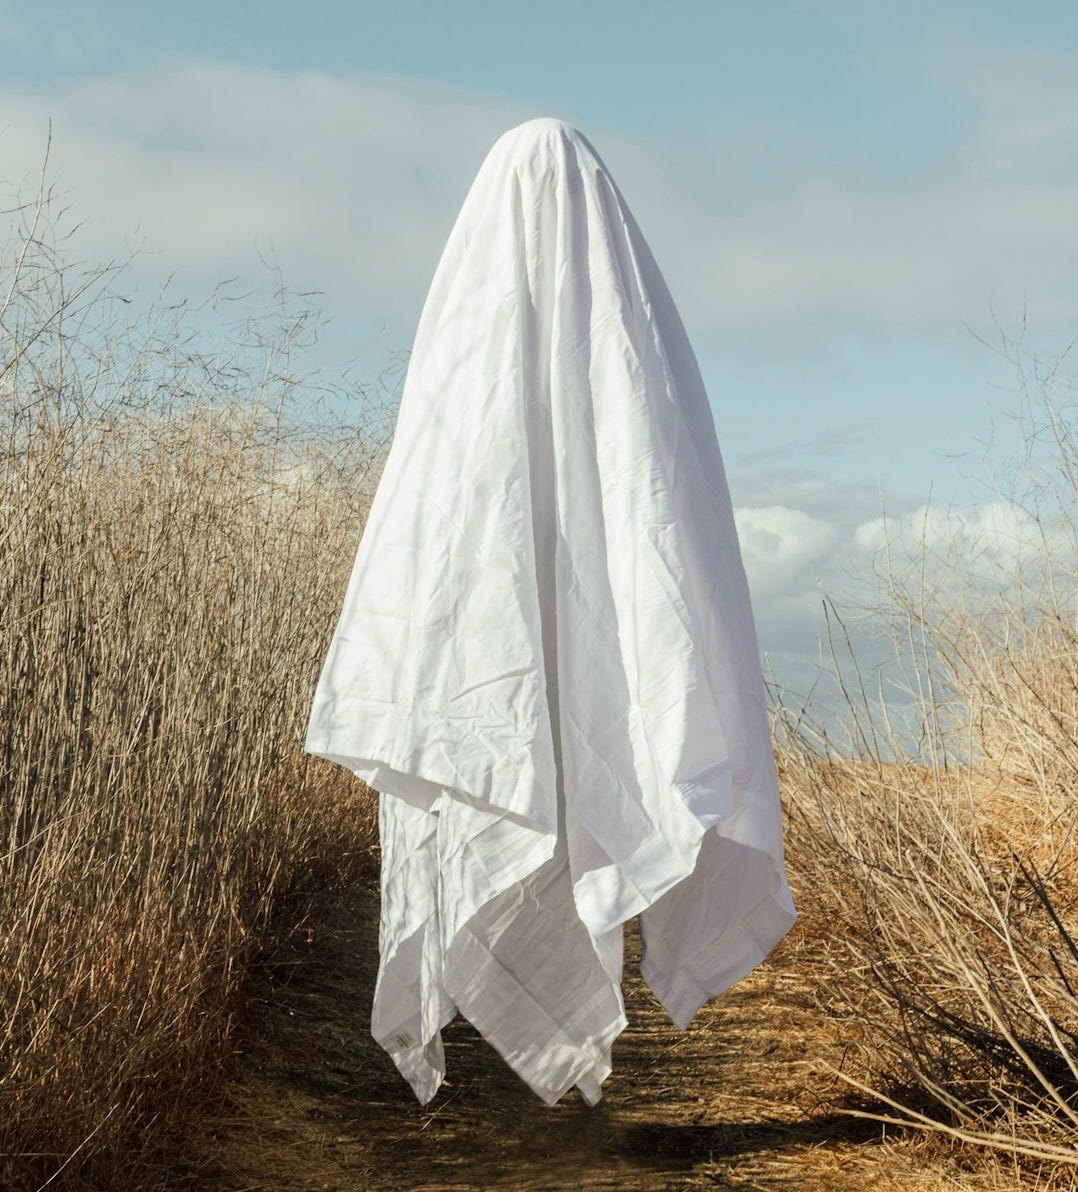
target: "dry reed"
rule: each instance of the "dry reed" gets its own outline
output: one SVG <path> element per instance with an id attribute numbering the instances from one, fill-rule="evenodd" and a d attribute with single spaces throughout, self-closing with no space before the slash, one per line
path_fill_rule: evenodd
<path id="1" fill-rule="evenodd" d="M 920 554 L 903 564 L 893 543 L 881 557 L 882 598 L 869 612 L 893 656 L 881 673 L 869 674 L 847 612 L 825 602 L 833 684 L 842 694 L 838 725 L 788 694 L 779 697 L 780 761 L 790 809 L 790 855 L 801 888 L 831 926 L 821 955 L 821 1002 L 845 1021 L 852 1045 L 841 1075 L 877 1101 L 874 1116 L 945 1137 L 957 1145 L 1006 1152 L 1040 1174 L 1067 1171 L 1062 1184 L 1070 1187 L 1078 1161 L 1078 858 L 1074 830 L 1078 809 L 1078 636 L 1075 631 L 1078 485 L 1074 399 L 1055 377 L 1021 408 L 1029 452 L 1009 478 L 1007 500 L 1029 532 L 1002 551 L 964 541 L 921 542 Z"/>
<path id="2" fill-rule="evenodd" d="M 204 346 L 227 301 L 192 309 L 159 301 L 142 311 L 115 293 L 124 271 L 73 265 L 55 202 L 44 192 L 16 214 L 12 242 L 0 268 L 0 1186 L 153 1186 L 186 1113 L 212 1096 L 229 1054 L 230 1030 L 242 1007 L 245 966 L 259 949 L 283 895 L 350 879 L 369 862 L 372 840 L 368 798 L 346 774 L 301 754 L 306 712 L 383 449 L 375 405 L 361 393 L 326 393 L 293 370 L 314 329 L 310 309 L 278 292 L 269 310 L 230 329 L 214 350 Z"/>

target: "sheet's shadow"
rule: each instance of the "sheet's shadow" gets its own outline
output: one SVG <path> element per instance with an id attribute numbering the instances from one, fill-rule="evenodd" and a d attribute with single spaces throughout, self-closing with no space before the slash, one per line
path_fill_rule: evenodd
<path id="1" fill-rule="evenodd" d="M 769 1151 L 815 1145 L 828 1141 L 869 1142 L 880 1138 L 879 1124 L 840 1113 L 826 1113 L 794 1121 L 774 1119 L 751 1122 L 734 1122 L 703 1125 L 648 1124 L 631 1127 L 625 1131 L 621 1141 L 621 1153 L 626 1159 L 644 1166 L 659 1166 L 666 1170 L 687 1170 L 719 1157 L 734 1157 L 764 1150 Z"/>
<path id="2" fill-rule="evenodd" d="M 310 926 L 306 938 L 263 967 L 252 988 L 252 1015 L 244 1031 L 246 1081 L 284 1147 L 332 1147 L 332 1160 L 348 1171 L 362 1171 L 364 1189 L 468 1187 L 665 1189 L 696 1186 L 691 1170 L 726 1157 L 775 1154 L 837 1140 L 854 1144 L 880 1137 L 877 1124 L 836 1112 L 833 1103 L 816 1114 L 754 1117 L 751 1103 L 732 1120 L 724 1116 L 715 1095 L 740 1077 L 739 1059 L 749 1045 L 736 1032 L 744 1026 L 760 1029 L 760 1010 L 747 999 L 743 1010 L 724 1019 L 722 1031 L 676 1031 L 635 975 L 636 939 L 628 935 L 625 993 L 631 1025 L 615 1046 L 615 1068 L 599 1105 L 590 1109 L 574 1091 L 551 1109 L 538 1100 L 469 1024 L 459 1019 L 444 1032 L 448 1079 L 429 1106 L 420 1106 L 386 1054 L 369 1035 L 369 1014 L 377 960 L 378 891 L 354 888 Z M 586 1182 L 567 1174 L 591 1172 Z M 771 1102 L 785 1103 L 777 1091 Z"/>

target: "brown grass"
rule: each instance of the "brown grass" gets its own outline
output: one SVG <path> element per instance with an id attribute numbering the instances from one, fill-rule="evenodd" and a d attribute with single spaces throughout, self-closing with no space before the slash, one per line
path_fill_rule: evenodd
<path id="1" fill-rule="evenodd" d="M 371 861 L 372 825 L 365 793 L 339 769 L 307 760 L 301 750 L 307 707 L 378 464 L 381 442 L 355 425 L 359 394 L 343 422 L 318 411 L 315 388 L 293 376 L 291 358 L 309 335 L 309 315 L 286 304 L 232 331 L 223 351 L 196 351 L 193 326 L 215 312 L 158 308 L 125 326 L 122 304 L 109 296 L 118 272 L 65 266 L 44 198 L 29 207 L 14 248 L 0 268 L 0 899 L 0 1185 L 24 1187 L 100 1180 L 110 1187 L 152 1185 L 154 1159 L 185 1112 L 213 1095 L 229 1055 L 233 1020 L 242 1007 L 246 964 L 264 941 L 283 897 L 348 879 Z"/>
<path id="2" fill-rule="evenodd" d="M 781 712 L 783 780 L 791 808 L 790 853 L 804 890 L 830 908 L 835 943 L 820 983 L 854 1043 L 844 1080 L 879 1099 L 872 1115 L 1010 1157 L 1051 1183 L 1058 1171 L 1078 1168 L 1078 881 L 1074 793 L 1078 786 L 1078 635 L 1075 631 L 1075 564 L 1078 554 L 1074 405 L 1066 392 L 1058 405 L 1047 391 L 1040 407 L 1025 407 L 1027 439 L 1037 443 L 1009 496 L 1022 502 L 1038 531 L 1031 541 L 986 571 L 987 550 L 928 550 L 903 571 L 890 553 L 881 564 L 882 598 L 872 612 L 891 644 L 906 706 L 867 676 L 849 649 L 852 633 L 833 602 L 827 606 L 834 675 L 844 697 L 838 726 L 813 723 L 813 711 L 788 700 Z"/>

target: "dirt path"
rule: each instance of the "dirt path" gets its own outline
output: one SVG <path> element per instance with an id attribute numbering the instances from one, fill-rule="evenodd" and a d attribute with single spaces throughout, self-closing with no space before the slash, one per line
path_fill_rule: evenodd
<path id="1" fill-rule="evenodd" d="M 675 1030 L 636 975 L 636 933 L 627 940 L 625 989 L 630 1025 L 615 1049 L 615 1066 L 599 1106 L 591 1110 L 572 1092 L 554 1109 L 544 1107 L 467 1024 L 457 1021 L 446 1033 L 448 1081 L 430 1105 L 422 1108 L 368 1032 L 371 989 L 377 956 L 377 891 L 352 887 L 321 919 L 308 945 L 260 977 L 241 1077 L 232 1093 L 233 1112 L 205 1142 L 205 1188 L 220 1192 L 390 1192 L 507 1188 L 530 1192 L 668 1190 L 714 1188 L 814 1190 L 972 1188 L 977 1183 L 926 1163 L 914 1143 L 881 1139 L 880 1127 L 839 1113 L 841 1092 L 810 1061 L 838 1045 L 824 1036 L 806 970 L 804 929 L 797 928 L 765 965 L 705 1010 L 687 1033 Z"/>

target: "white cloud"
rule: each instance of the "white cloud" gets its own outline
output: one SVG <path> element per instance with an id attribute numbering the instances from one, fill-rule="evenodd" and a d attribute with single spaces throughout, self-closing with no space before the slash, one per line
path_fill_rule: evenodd
<path id="1" fill-rule="evenodd" d="M 895 518 L 875 518 L 858 526 L 853 537 L 853 547 L 862 554 L 875 556 L 888 551 L 898 574 L 923 561 L 932 582 L 949 582 L 960 587 L 981 580 L 1007 583 L 1021 574 L 1040 574 L 1049 559 L 1062 568 L 1073 568 L 1077 562 L 1074 520 L 1062 521 L 1026 510 L 1011 501 L 996 499 L 968 508 L 937 509 L 925 505 Z"/>
<path id="2" fill-rule="evenodd" d="M 838 543 L 838 537 L 830 525 L 799 510 L 777 506 L 736 509 L 735 518 L 744 564 L 754 594 L 763 599 L 782 594 L 796 594 L 814 580 L 820 565 L 832 555 Z"/>
<path id="3" fill-rule="evenodd" d="M 1057 599 L 1072 599 L 1078 570 L 1078 550 L 1073 521 L 1036 514 L 1000 497 L 962 508 L 935 509 L 925 505 L 890 516 L 863 517 L 864 502 L 855 502 L 863 516 L 842 507 L 843 494 L 835 494 L 829 512 L 820 501 L 813 513 L 787 505 L 740 507 L 735 513 L 742 554 L 749 579 L 761 648 L 772 658 L 784 682 L 796 684 L 814 675 L 822 626 L 821 603 L 825 596 L 836 600 L 852 636 L 855 652 L 865 665 L 880 654 L 876 636 L 882 624 L 876 611 L 888 607 L 888 571 L 899 588 L 913 595 L 920 583 L 954 608 L 998 600 L 998 593 L 1025 583 L 1031 592 L 1043 587 L 1052 571 Z M 787 490 L 796 500 L 797 484 Z"/>

